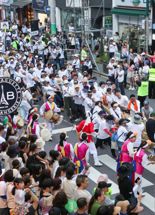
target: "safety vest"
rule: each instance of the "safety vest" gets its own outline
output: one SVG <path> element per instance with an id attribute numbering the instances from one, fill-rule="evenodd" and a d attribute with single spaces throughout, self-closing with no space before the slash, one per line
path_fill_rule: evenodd
<path id="1" fill-rule="evenodd" d="M 86 51 L 83 49 L 81 51 L 81 61 L 84 61 L 87 57 L 88 56 Z"/>
<path id="2" fill-rule="evenodd" d="M 155 68 L 151 68 L 150 70 L 149 68 L 149 81 L 151 81 L 155 82 Z"/>
<path id="3" fill-rule="evenodd" d="M 147 81 L 143 81 L 142 80 L 141 85 L 142 86 L 138 87 L 138 96 L 148 96 L 148 92 L 149 82 Z"/>

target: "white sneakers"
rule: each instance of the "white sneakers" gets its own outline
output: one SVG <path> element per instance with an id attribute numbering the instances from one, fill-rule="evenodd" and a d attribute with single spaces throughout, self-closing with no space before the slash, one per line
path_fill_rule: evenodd
<path id="1" fill-rule="evenodd" d="M 103 164 L 98 161 L 96 161 L 94 165 L 97 166 L 103 166 L 101 165 Z"/>

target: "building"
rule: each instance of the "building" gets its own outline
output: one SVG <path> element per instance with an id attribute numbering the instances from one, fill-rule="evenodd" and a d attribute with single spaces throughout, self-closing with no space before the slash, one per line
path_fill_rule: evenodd
<path id="1" fill-rule="evenodd" d="M 121 36 L 123 32 L 129 40 L 129 41 L 133 41 L 132 47 L 137 46 L 141 48 L 145 47 L 146 38 L 145 33 L 145 18 L 147 13 L 146 6 L 146 0 L 113 0 L 112 5 L 113 28 L 113 34 L 115 34 L 115 32 L 119 32 Z M 149 40 L 149 45 L 153 44 L 152 43 L 152 22 L 151 24 L 152 18 L 152 11 L 151 6 L 150 4 L 149 11 L 149 35 L 147 35 L 147 36 Z"/>
<path id="2" fill-rule="evenodd" d="M 60 11 L 61 19 L 61 24 L 63 27 L 63 29 L 68 30 L 68 25 L 72 24 L 76 29 L 80 31 L 83 24 L 88 24 L 89 28 L 94 29 L 100 29 L 106 26 L 106 28 L 112 29 L 112 19 L 111 12 L 112 4 L 112 0 L 63 0 L 56 0 L 56 4 Z M 87 12 L 85 12 L 85 23 L 83 23 L 84 21 L 83 22 L 82 8 L 84 7 L 87 6 Z M 109 23 L 106 21 L 110 20 Z"/>
<path id="3" fill-rule="evenodd" d="M 2 21 L 6 20 L 6 19 L 11 17 L 11 13 L 10 6 L 13 2 L 13 0 L 0 0 L 0 21 Z"/>

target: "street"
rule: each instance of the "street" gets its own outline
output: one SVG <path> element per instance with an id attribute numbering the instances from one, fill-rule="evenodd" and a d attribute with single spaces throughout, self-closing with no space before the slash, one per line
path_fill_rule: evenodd
<path id="1" fill-rule="evenodd" d="M 93 160 L 93 158 L 90 154 L 90 165 L 91 163 L 89 178 L 89 191 L 92 193 L 93 188 L 97 185 L 96 184 L 98 177 L 102 174 L 107 174 L 109 177 L 109 182 L 112 183 L 112 187 L 113 195 L 114 196 L 119 193 L 117 182 L 116 165 L 116 161 L 112 158 L 109 146 L 105 145 L 103 149 L 98 148 L 98 153 L 100 162 L 104 165 L 100 167 L 94 167 Z M 154 215 L 155 213 L 155 167 L 154 165 L 150 165 L 145 169 L 144 173 L 143 182 L 143 189 L 145 197 L 143 197 L 142 202 L 142 203 L 144 207 L 144 212 L 140 213 L 143 215 Z M 47 153 L 57 144 L 59 140 L 59 136 L 61 132 L 66 132 L 69 137 L 68 142 L 73 144 L 73 145 L 78 141 L 75 129 L 75 124 L 70 123 L 66 117 L 64 117 L 64 121 L 60 125 L 55 127 L 53 131 L 53 138 L 52 142 L 50 142 L 46 143 L 45 149 Z M 150 104 L 154 109 L 155 111 L 155 104 L 153 99 L 150 99 Z M 132 92 L 128 90 L 127 89 L 126 94 L 129 96 Z"/>

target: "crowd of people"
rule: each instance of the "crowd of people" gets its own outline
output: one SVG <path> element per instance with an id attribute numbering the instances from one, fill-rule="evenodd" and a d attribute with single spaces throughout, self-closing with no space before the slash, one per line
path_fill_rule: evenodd
<path id="1" fill-rule="evenodd" d="M 18 26 L 13 25 L 10 31 L 0 31 L 0 41 L 4 41 L 0 46 L 0 77 L 8 77 L 13 79 L 20 85 L 22 92 L 22 100 L 19 108 L 8 116 L 0 116 L 0 215 L 31 215 L 36 214 L 45 215 L 129 215 L 141 213 L 144 209 L 140 204 L 143 197 L 142 185 L 143 181 L 142 176 L 146 165 L 154 164 L 154 153 L 155 113 L 147 100 L 149 88 L 148 82 L 150 67 L 155 68 L 153 63 L 149 61 L 150 56 L 136 55 L 131 51 L 128 56 L 123 56 L 124 60 L 117 61 L 114 54 L 109 49 L 110 61 L 107 66 L 108 72 L 108 81 L 98 81 L 93 72 L 93 67 L 86 45 L 81 46 L 81 51 L 76 54 L 67 62 L 67 53 L 64 46 L 67 37 L 60 33 L 52 36 L 47 32 L 41 32 L 39 36 L 31 37 L 28 27 L 24 26 L 19 30 Z M 117 161 L 117 177 L 119 192 L 117 196 L 113 197 L 113 191 L 109 182 L 108 175 L 104 173 L 98 178 L 96 186 L 91 192 L 88 191 L 90 167 L 90 153 L 93 157 L 95 166 L 102 166 L 97 154 L 107 146 L 111 150 L 111 156 Z M 77 135 L 77 141 L 69 143 L 66 133 L 60 133 L 57 143 L 52 143 L 52 131 L 54 126 L 63 122 L 64 118 L 74 124 Z M 130 83 L 129 91 L 138 88 L 138 99 L 133 92 L 129 98 L 125 95 L 125 89 L 129 77 Z M 45 145 L 49 140 L 52 144 L 49 151 L 45 151 Z M 151 157 L 146 151 L 150 147 Z M 134 80 L 135 70 L 137 76 Z"/>

